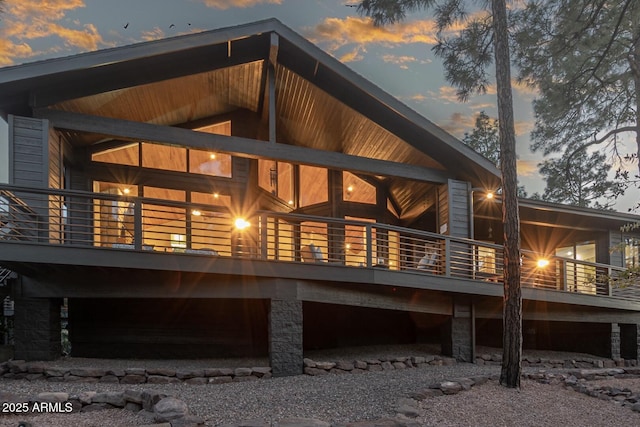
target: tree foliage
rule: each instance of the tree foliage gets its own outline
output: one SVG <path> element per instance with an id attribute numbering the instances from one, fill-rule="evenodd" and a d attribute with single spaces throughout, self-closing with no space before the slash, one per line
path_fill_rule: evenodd
<path id="1" fill-rule="evenodd" d="M 465 7 L 475 3 L 462 0 L 362 0 L 358 5 L 358 12 L 372 18 L 377 26 L 404 20 L 407 13 L 428 8 L 433 9 L 436 22 L 438 43 L 434 48 L 436 55 L 443 59 L 446 79 L 457 88 L 458 98 L 465 100 L 473 93 L 486 93 L 490 80 L 489 70 L 494 65 L 497 96 L 500 151 L 500 166 L 502 174 L 502 198 L 504 241 L 504 267 L 503 358 L 500 383 L 509 387 L 520 387 L 522 340 L 522 299 L 520 285 L 520 226 L 517 196 L 517 178 L 514 122 L 511 79 L 508 24 L 506 0 L 489 0 L 485 13 L 469 14 Z M 461 23 L 461 30 L 448 35 L 445 31 Z"/>
<path id="2" fill-rule="evenodd" d="M 475 126 L 471 132 L 465 132 L 464 136 L 462 140 L 465 144 L 477 152 L 481 154 L 496 165 L 499 165 L 500 159 L 500 150 L 497 120 L 490 117 L 482 110 L 475 119 Z"/>
<path id="3" fill-rule="evenodd" d="M 538 88 L 540 95 L 534 102 L 536 122 L 532 135 L 534 151 L 541 151 L 546 155 L 560 152 L 568 163 L 589 146 L 608 145 L 613 153 L 613 160 L 618 165 L 617 178 L 632 183 L 640 178 L 638 174 L 629 171 L 640 169 L 640 163 L 635 168 L 629 165 L 637 163 L 640 150 L 640 24 L 640 3 L 636 0 L 611 1 L 605 0 L 530 0 L 524 9 L 513 15 L 518 30 L 514 32 L 515 41 L 514 62 L 519 67 L 521 80 Z M 628 152 L 628 144 L 636 149 Z"/>
<path id="4" fill-rule="evenodd" d="M 583 207 L 592 207 L 600 209 L 608 209 L 612 207 L 616 198 L 624 192 L 625 186 L 621 181 L 610 181 L 608 177 L 611 167 L 606 161 L 606 154 L 595 152 L 589 155 L 583 150 L 579 150 L 571 159 L 559 158 L 546 160 L 538 165 L 541 174 L 545 177 L 546 187 L 541 197 L 543 200 Z"/>

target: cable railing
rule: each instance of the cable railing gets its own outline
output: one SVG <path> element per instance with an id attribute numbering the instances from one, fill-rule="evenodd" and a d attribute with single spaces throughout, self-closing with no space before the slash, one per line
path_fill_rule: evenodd
<path id="1" fill-rule="evenodd" d="M 89 246 L 109 249 L 258 259 L 276 262 L 307 263 L 417 273 L 459 279 L 466 279 L 499 284 L 503 279 L 503 248 L 499 245 L 391 225 L 365 221 L 262 211 L 241 219 L 234 217 L 226 207 L 121 195 L 50 189 L 37 189 L 0 185 L 0 243 L 15 241 L 52 245 Z M 523 286 L 553 290 L 640 300 L 640 284 L 635 283 L 616 286 L 615 277 L 622 269 L 607 265 L 557 257 L 544 258 L 533 252 L 522 250 L 521 282 Z"/>

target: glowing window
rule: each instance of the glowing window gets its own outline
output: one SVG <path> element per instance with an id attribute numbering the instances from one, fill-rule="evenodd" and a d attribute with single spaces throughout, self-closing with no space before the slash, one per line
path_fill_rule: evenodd
<path id="1" fill-rule="evenodd" d="M 288 204 L 294 206 L 293 185 L 293 166 L 288 163 L 260 159 L 258 162 L 259 175 L 258 176 L 259 186 Z"/>
<path id="2" fill-rule="evenodd" d="M 148 143 L 142 143 L 142 167 L 185 172 L 187 171 L 187 158 L 186 149 L 179 147 Z"/>
<path id="3" fill-rule="evenodd" d="M 302 207 L 316 204 L 326 202 L 328 201 L 328 174 L 327 169 L 317 167 L 301 165 L 300 168 L 300 206 Z"/>
<path id="4" fill-rule="evenodd" d="M 91 161 L 117 164 L 135 166 L 139 166 L 139 143 L 136 143 L 126 145 L 97 152 L 92 154 Z"/>
<path id="5" fill-rule="evenodd" d="M 214 191 L 214 192 L 209 193 L 191 192 L 191 201 L 194 203 L 211 205 L 229 208 L 231 204 L 231 196 L 218 193 Z"/>
<path id="6" fill-rule="evenodd" d="M 195 173 L 230 178 L 232 175 L 232 155 L 215 152 L 191 149 L 189 152 L 189 173 Z"/>
<path id="7" fill-rule="evenodd" d="M 343 174 L 343 200 L 352 202 L 356 202 L 372 204 L 376 204 L 376 187 L 353 174 L 345 171 Z"/>

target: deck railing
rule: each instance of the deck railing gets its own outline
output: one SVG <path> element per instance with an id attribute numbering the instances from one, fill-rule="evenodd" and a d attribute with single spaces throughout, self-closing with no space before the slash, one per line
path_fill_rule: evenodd
<path id="1" fill-rule="evenodd" d="M 66 190 L 38 189 L 0 185 L 0 243 L 15 241 L 52 245 L 91 246 L 111 249 L 179 253 L 207 256 L 223 256 L 259 259 L 277 262 L 298 262 L 401 271 L 496 283 L 502 282 L 503 248 L 499 245 L 379 223 L 284 213 L 258 212 L 244 218 L 247 229 L 241 226 L 227 208 L 210 205 Z M 552 256 L 545 259 L 538 254 L 522 250 L 522 285 L 553 290 L 619 297 L 640 300 L 640 283 L 618 287 L 614 284 L 616 274 L 623 269 L 603 264 L 593 263 Z"/>

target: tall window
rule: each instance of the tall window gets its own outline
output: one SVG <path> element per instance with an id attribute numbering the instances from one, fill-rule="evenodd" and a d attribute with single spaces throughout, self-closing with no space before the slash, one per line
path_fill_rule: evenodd
<path id="1" fill-rule="evenodd" d="M 376 204 L 376 187 L 370 184 L 352 173 L 344 171 L 343 174 L 343 200 L 352 202 L 356 202 L 372 204 Z"/>
<path id="2" fill-rule="evenodd" d="M 624 239 L 625 243 L 625 267 L 630 268 L 636 267 L 640 266 L 640 239 L 636 238 L 628 237 Z"/>
<path id="3" fill-rule="evenodd" d="M 328 202 L 328 172 L 326 168 L 315 167 L 311 166 L 302 165 L 299 167 L 300 175 L 300 206 L 302 207 L 321 203 Z"/>
<path id="4" fill-rule="evenodd" d="M 259 186 L 289 205 L 293 207 L 295 204 L 293 187 L 293 167 L 290 163 L 280 162 L 269 160 L 259 159 L 258 163 L 259 173 Z"/>

